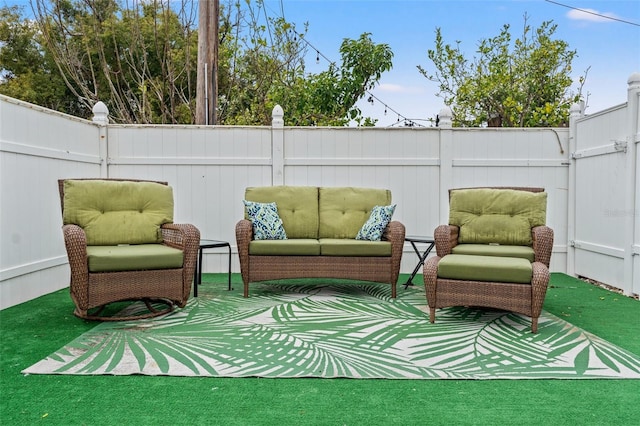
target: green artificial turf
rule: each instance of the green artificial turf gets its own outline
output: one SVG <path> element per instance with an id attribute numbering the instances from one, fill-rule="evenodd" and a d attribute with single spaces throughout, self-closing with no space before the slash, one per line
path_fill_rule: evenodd
<path id="1" fill-rule="evenodd" d="M 150 376 L 90 376 L 22 375 L 20 371 L 48 355 L 95 325 L 72 316 L 73 305 L 65 289 L 0 312 L 0 425 L 54 424 L 59 425 L 323 425 L 410 425 L 414 424 L 497 425 L 508 424 L 531 425 L 631 425 L 640 422 L 640 380 L 499 380 L 473 381 L 317 379 L 197 378 Z M 640 301 L 607 291 L 562 274 L 553 274 L 544 309 L 640 356 Z M 226 274 L 204 274 L 205 285 L 226 287 Z M 236 290 L 241 287 L 239 274 L 235 274 L 233 280 Z M 399 282 L 406 281 L 407 276 L 401 276 Z"/>

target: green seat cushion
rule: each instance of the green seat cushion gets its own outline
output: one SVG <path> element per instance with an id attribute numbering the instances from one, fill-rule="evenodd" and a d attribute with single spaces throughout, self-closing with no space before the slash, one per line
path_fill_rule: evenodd
<path id="1" fill-rule="evenodd" d="M 88 266 L 90 272 L 107 272 L 124 271 L 145 270 L 168 269 L 181 268 L 183 264 L 183 253 L 181 250 L 160 244 L 144 244 L 140 245 L 104 246 L 87 246 Z"/>
<path id="2" fill-rule="evenodd" d="M 315 256 L 320 255 L 320 245 L 317 239 L 289 239 L 285 240 L 254 240 L 249 243 L 249 255 L 287 255 L 310 256 Z"/>
<path id="3" fill-rule="evenodd" d="M 63 224 L 76 224 L 85 230 L 88 245 L 146 244 L 162 242 L 160 225 L 173 222 L 173 193 L 171 187 L 159 183 L 147 182 L 92 180 L 64 180 L 63 213 Z"/>
<path id="4" fill-rule="evenodd" d="M 387 257 L 391 256 L 391 243 L 386 241 L 374 241 L 350 239 L 339 239 L 323 238 L 319 240 L 321 249 L 322 256 L 340 256 L 367 257 L 371 256 L 378 257 Z"/>
<path id="5" fill-rule="evenodd" d="M 391 192 L 385 189 L 346 187 L 320 187 L 319 192 L 319 238 L 354 239 L 369 217 L 374 206 L 391 206 Z"/>
<path id="6" fill-rule="evenodd" d="M 248 187 L 245 191 L 245 200 L 254 202 L 267 203 L 275 202 L 277 206 L 278 214 L 282 222 L 288 239 L 318 239 L 318 188 L 309 186 L 269 186 L 267 187 Z M 245 218 L 248 218 L 245 211 Z"/>
<path id="7" fill-rule="evenodd" d="M 535 258 L 535 253 L 532 247 L 526 246 L 500 245 L 478 244 L 459 244 L 453 248 L 451 253 L 456 254 L 477 255 L 492 256 L 513 257 L 526 259 L 531 262 L 533 262 Z"/>
<path id="8" fill-rule="evenodd" d="M 543 192 L 535 193 L 528 191 L 503 189 L 478 188 L 474 189 L 466 189 L 452 190 L 450 196 L 450 209 L 449 224 L 460 226 L 459 243 L 481 244 L 532 245 L 531 227 L 544 225 L 546 221 L 546 212 L 547 194 Z"/>
<path id="9" fill-rule="evenodd" d="M 438 264 L 438 277 L 448 279 L 514 283 L 530 284 L 532 277 L 532 268 L 531 263 L 527 259 L 508 257 L 485 256 L 458 254 L 451 254 L 443 257 Z"/>

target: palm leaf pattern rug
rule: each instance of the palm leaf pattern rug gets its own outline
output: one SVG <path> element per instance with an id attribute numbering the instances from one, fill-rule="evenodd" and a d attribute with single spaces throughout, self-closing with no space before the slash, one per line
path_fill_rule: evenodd
<path id="1" fill-rule="evenodd" d="M 239 291 L 215 290 L 213 285 L 202 285 L 200 297 L 191 299 L 185 308 L 155 319 L 100 324 L 48 357 L 22 372 L 26 374 L 125 375 L 138 374 L 149 375 L 289 378 L 293 377 L 419 379 L 537 379 L 640 378 L 640 357 L 622 349 L 545 312 L 539 320 L 539 334 L 531 334 L 529 317 L 500 311 L 465 308 L 438 309 L 436 323 L 430 325 L 424 290 L 416 286 L 398 291 L 398 299 L 390 299 L 390 286 L 363 282 L 317 281 L 297 280 L 252 284 L 250 298 L 243 298 Z"/>

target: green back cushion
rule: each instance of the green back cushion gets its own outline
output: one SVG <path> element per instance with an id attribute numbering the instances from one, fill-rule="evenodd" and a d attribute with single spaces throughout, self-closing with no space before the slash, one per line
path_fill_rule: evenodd
<path id="1" fill-rule="evenodd" d="M 459 243 L 486 244 L 532 245 L 531 228 L 535 226 L 544 225 L 546 221 L 546 210 L 547 194 L 543 192 L 535 193 L 528 191 L 501 189 L 478 188 L 480 189 L 468 189 L 452 190 L 450 196 L 450 209 L 449 224 L 460 226 Z"/>
<path id="2" fill-rule="evenodd" d="M 288 239 L 301 238 L 305 238 L 318 239 L 318 188 L 307 186 L 272 186 L 268 187 L 250 187 L 245 189 L 245 200 L 263 203 L 276 202 L 278 212 L 283 224 Z M 248 218 L 245 210 L 245 218 Z"/>
<path id="3" fill-rule="evenodd" d="M 374 205 L 387 206 L 391 204 L 391 190 L 367 188 L 343 187 L 320 187 L 319 192 L 319 209 L 320 213 L 319 238 L 349 238 L 354 239 L 364 224 L 369 218 Z"/>
<path id="4" fill-rule="evenodd" d="M 146 244 L 162 242 L 160 225 L 173 222 L 173 195 L 172 188 L 166 185 L 150 182 L 115 181 L 99 180 L 66 180 L 64 183 L 63 224 L 76 224 L 85 230 L 88 245 Z"/>

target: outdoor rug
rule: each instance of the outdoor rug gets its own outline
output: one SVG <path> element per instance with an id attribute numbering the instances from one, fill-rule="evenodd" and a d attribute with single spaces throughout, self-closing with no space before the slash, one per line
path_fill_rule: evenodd
<path id="1" fill-rule="evenodd" d="M 500 311 L 468 308 L 438 309 L 436 324 L 430 324 L 423 287 L 411 287 L 406 290 L 399 286 L 397 299 L 391 299 L 389 285 L 331 280 L 297 280 L 254 284 L 249 298 L 243 298 L 240 291 L 212 290 L 213 285 L 202 285 L 199 298 L 192 298 L 186 307 L 160 318 L 125 322 L 102 323 L 23 372 L 27 374 L 124 375 L 140 374 L 145 375 L 291 378 L 295 377 L 401 379 L 557 379 L 640 378 L 640 357 L 545 312 L 539 320 L 539 334 L 531 334 L 529 317 Z"/>

